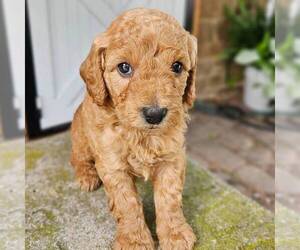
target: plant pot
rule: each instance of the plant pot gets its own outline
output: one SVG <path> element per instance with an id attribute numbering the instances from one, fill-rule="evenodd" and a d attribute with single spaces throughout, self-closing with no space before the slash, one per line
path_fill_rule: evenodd
<path id="1" fill-rule="evenodd" d="M 264 91 L 263 90 L 270 82 L 270 80 L 267 74 L 262 71 L 250 66 L 248 66 L 245 70 L 244 94 L 243 98 L 244 100 L 244 104 L 251 110 L 255 112 L 264 113 L 268 113 L 272 112 L 273 108 L 271 105 L 271 98 L 265 95 Z"/>
<path id="2" fill-rule="evenodd" d="M 276 95 L 275 93 L 276 99 L 276 112 L 281 113 L 291 114 L 296 113 L 300 111 L 300 106 L 298 102 L 297 103 L 297 98 L 294 97 L 290 88 L 297 80 L 294 76 L 292 72 L 290 72 L 287 70 L 277 69 L 276 72 Z"/>

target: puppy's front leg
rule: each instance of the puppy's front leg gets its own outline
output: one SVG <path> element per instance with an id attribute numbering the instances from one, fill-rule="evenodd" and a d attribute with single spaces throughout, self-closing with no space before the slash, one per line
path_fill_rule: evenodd
<path id="1" fill-rule="evenodd" d="M 137 249 L 150 250 L 154 249 L 154 243 L 150 232 L 145 222 L 142 205 L 139 199 L 135 185 L 131 177 L 124 170 L 116 170 L 114 171 L 98 171 L 104 185 L 104 187 L 109 199 L 109 206 L 111 211 L 117 222 L 117 233 L 114 245 L 115 250 L 128 250 Z"/>
<path id="2" fill-rule="evenodd" d="M 156 218 L 157 232 L 161 249 L 164 250 L 188 250 L 192 249 L 196 238 L 190 226 L 186 222 L 182 209 L 182 194 L 184 182 L 185 167 L 184 163 L 180 161 L 181 163 L 178 162 L 173 164 L 163 164 L 156 169 L 153 180 L 155 205 L 156 211 Z"/>

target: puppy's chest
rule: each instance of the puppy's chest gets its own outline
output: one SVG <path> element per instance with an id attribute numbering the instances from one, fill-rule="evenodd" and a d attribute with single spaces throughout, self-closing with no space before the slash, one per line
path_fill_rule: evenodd
<path id="1" fill-rule="evenodd" d="M 126 158 L 129 167 L 129 171 L 134 175 L 139 176 L 137 177 L 142 177 L 146 180 L 150 178 L 152 175 L 156 165 L 158 165 L 161 161 L 162 159 L 158 156 L 153 153 L 146 150 L 142 150 L 132 151 L 130 150 Z"/>
<path id="2" fill-rule="evenodd" d="M 108 128 L 103 131 L 101 138 L 102 158 L 108 165 L 111 165 L 117 167 L 126 167 L 129 172 L 134 175 L 146 179 L 146 180 L 150 178 L 158 165 L 162 164 L 175 158 L 174 155 L 177 155 L 180 148 L 177 141 L 167 137 L 161 136 L 143 136 L 137 133 L 129 133 L 121 128 L 116 128 L 114 129 Z"/>
<path id="3" fill-rule="evenodd" d="M 169 154 L 168 150 L 158 145 L 154 145 L 150 143 L 147 145 L 139 144 L 132 146 L 129 145 L 127 154 L 126 159 L 129 167 L 129 171 L 134 175 L 144 178 L 146 180 L 150 178 L 158 165 L 167 160 Z"/>

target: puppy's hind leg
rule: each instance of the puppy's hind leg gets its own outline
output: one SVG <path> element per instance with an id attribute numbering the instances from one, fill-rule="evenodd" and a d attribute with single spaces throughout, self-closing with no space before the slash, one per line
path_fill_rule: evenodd
<path id="1" fill-rule="evenodd" d="M 71 133 L 72 139 L 72 148 L 71 159 L 70 161 L 75 170 L 76 178 L 79 184 L 81 189 L 85 191 L 93 191 L 98 189 L 101 185 L 101 181 L 98 175 L 95 167 L 95 163 L 93 155 L 88 144 L 87 138 L 85 136 L 83 132 L 82 126 L 80 123 L 80 117 L 77 111 L 75 115 L 72 125 Z"/>

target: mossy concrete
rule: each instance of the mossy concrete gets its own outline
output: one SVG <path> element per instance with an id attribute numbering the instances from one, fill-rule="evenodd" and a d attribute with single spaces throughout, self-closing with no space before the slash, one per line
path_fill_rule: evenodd
<path id="1" fill-rule="evenodd" d="M 300 249 L 300 215 L 285 207 L 278 202 L 277 201 L 275 208 L 275 216 L 276 238 L 276 249 L 281 250 L 296 250 Z"/>
<path id="2" fill-rule="evenodd" d="M 26 150 L 27 160 L 30 164 L 26 172 L 26 248 L 39 250 L 48 249 L 68 249 L 77 250 L 110 249 L 115 234 L 115 224 L 108 210 L 106 197 L 103 188 L 91 193 L 80 191 L 74 180 L 74 172 L 69 164 L 70 146 L 69 132 L 27 144 Z M 257 204 L 221 182 L 204 170 L 192 163 L 188 163 L 188 168 L 185 188 L 183 196 L 184 212 L 188 221 L 194 229 L 198 239 L 195 248 L 205 250 L 214 249 L 218 250 L 243 249 L 249 250 L 256 249 L 275 249 L 274 228 L 274 216 Z M 147 222 L 155 239 L 155 218 L 152 189 L 150 184 L 139 180 L 138 188 L 143 200 L 145 214 Z"/>
<path id="3" fill-rule="evenodd" d="M 24 249 L 25 227 L 25 222 L 24 218 L 25 212 L 25 201 L 24 197 L 25 183 L 24 174 L 25 176 L 25 144 L 24 140 L 18 140 L 16 141 L 4 142 L 0 143 L 0 250 L 13 250 L 17 249 L 20 250 Z"/>

